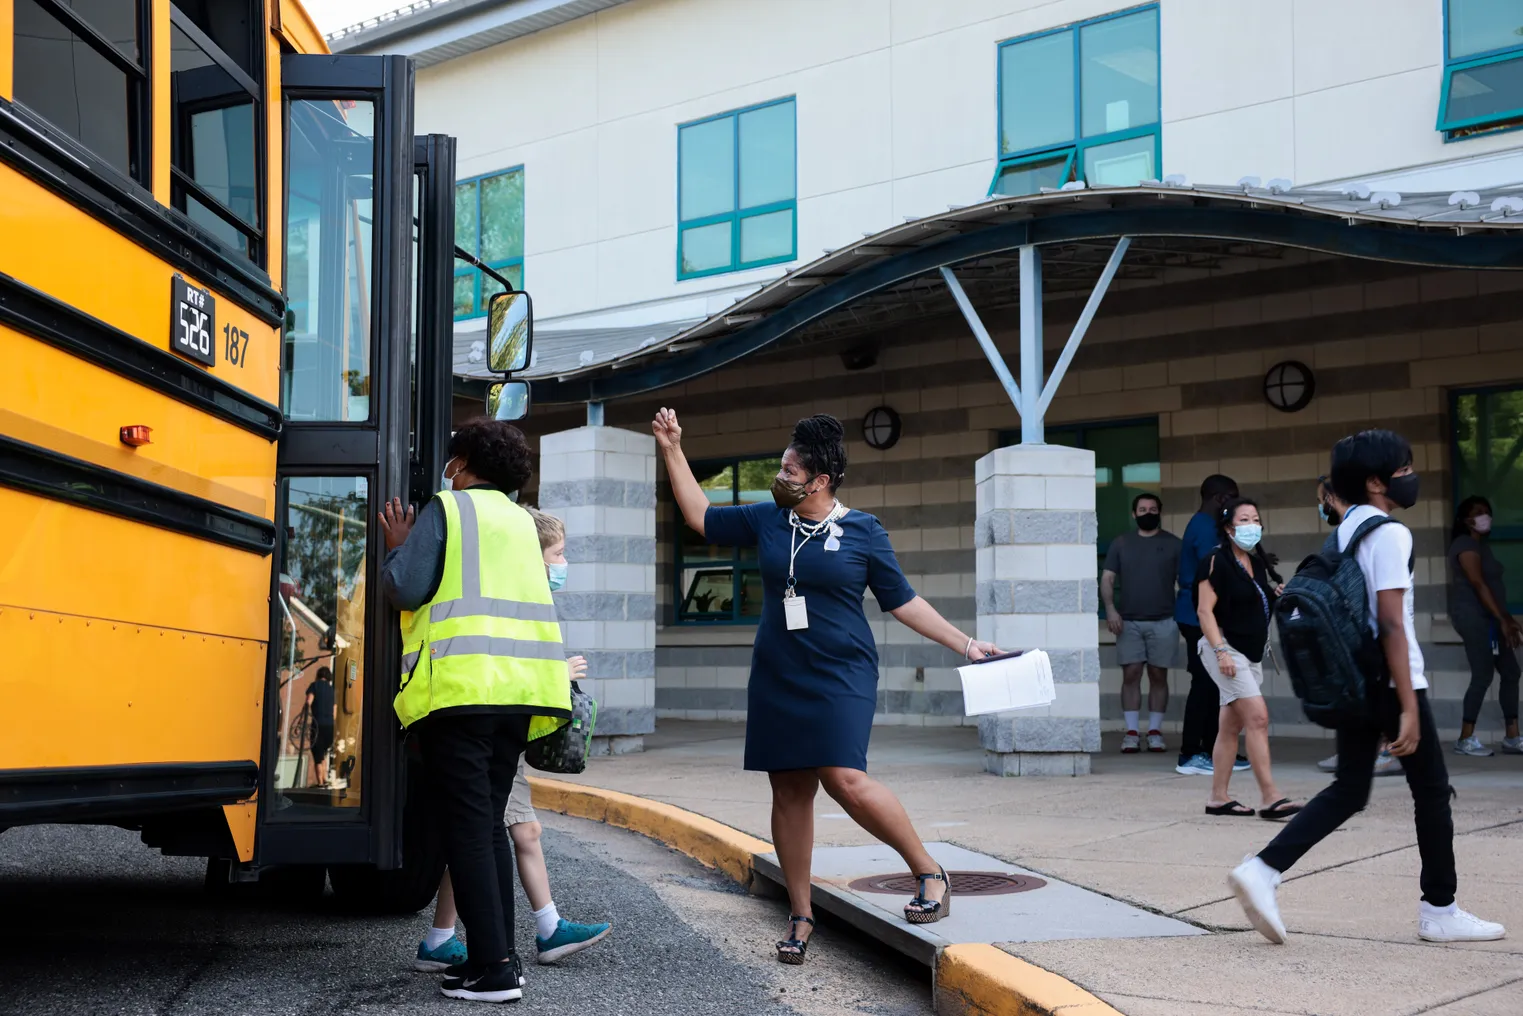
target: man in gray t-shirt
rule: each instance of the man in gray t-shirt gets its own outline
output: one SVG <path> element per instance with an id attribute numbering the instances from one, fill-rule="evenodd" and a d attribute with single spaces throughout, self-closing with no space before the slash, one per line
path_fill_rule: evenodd
<path id="1" fill-rule="evenodd" d="M 1151 753 L 1165 751 L 1161 728 L 1168 698 L 1167 669 L 1176 663 L 1178 635 L 1173 619 L 1181 539 L 1161 529 L 1161 498 L 1144 492 L 1133 499 L 1132 512 L 1138 531 L 1117 536 L 1108 549 L 1101 580 L 1101 592 L 1110 631 L 1117 637 L 1117 657 L 1123 671 L 1122 702 L 1126 726 L 1122 747 L 1123 754 L 1139 752 L 1140 681 L 1145 666 L 1149 677 L 1149 726 L 1146 745 Z M 1119 610 L 1116 602 L 1118 576 L 1121 582 Z"/>

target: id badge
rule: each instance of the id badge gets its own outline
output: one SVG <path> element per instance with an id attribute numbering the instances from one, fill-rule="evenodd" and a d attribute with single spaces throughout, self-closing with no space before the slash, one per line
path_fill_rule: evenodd
<path id="1" fill-rule="evenodd" d="M 802 595 L 784 598 L 786 628 L 790 630 L 808 629 L 808 620 L 805 599 Z"/>

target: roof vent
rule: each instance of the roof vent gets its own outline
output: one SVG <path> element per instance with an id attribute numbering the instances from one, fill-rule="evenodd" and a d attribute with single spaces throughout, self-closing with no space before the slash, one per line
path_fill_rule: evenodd
<path id="1" fill-rule="evenodd" d="M 1372 204 L 1379 206 L 1382 210 L 1398 207 L 1402 201 L 1400 193 L 1393 191 L 1376 191 L 1371 194 L 1369 199 Z"/>
<path id="2" fill-rule="evenodd" d="M 1167 187 L 1178 188 L 1188 188 L 1189 184 L 1187 178 L 1184 174 L 1170 174 L 1163 178 L 1163 185 Z"/>
<path id="3" fill-rule="evenodd" d="M 1346 186 L 1341 189 L 1344 197 L 1351 200 L 1365 200 L 1370 198 L 1371 194 L 1371 189 L 1366 185 L 1361 183 L 1350 186 Z"/>
<path id="4" fill-rule="evenodd" d="M 468 356 L 469 361 L 473 363 L 478 363 L 485 360 L 486 342 L 483 340 L 477 340 L 472 342 Z"/>
<path id="5" fill-rule="evenodd" d="M 1523 198 L 1515 197 L 1499 197 L 1492 202 L 1491 210 L 1506 216 L 1513 214 L 1523 213 Z"/>
<path id="6" fill-rule="evenodd" d="M 1085 182 L 1081 180 L 1074 180 L 1064 184 L 1058 189 L 1061 191 L 1076 191 L 1085 190 L 1087 186 Z"/>
<path id="7" fill-rule="evenodd" d="M 581 352 L 579 356 L 579 361 L 580 365 L 585 366 L 592 364 L 595 358 L 595 354 L 593 350 L 588 349 Z"/>
<path id="8" fill-rule="evenodd" d="M 1268 189 L 1274 194 L 1283 194 L 1292 189 L 1293 184 L 1291 180 L 1286 178 L 1271 178 L 1268 183 Z"/>
<path id="9" fill-rule="evenodd" d="M 1252 189 L 1261 189 L 1261 178 L 1257 176 L 1243 176 L 1237 181 L 1237 185 L 1246 191 Z"/>
<path id="10" fill-rule="evenodd" d="M 1471 191 L 1458 191 L 1451 194 L 1448 199 L 1448 205 L 1453 206 L 1458 206 L 1462 211 L 1479 205 L 1480 197 L 1478 193 Z"/>

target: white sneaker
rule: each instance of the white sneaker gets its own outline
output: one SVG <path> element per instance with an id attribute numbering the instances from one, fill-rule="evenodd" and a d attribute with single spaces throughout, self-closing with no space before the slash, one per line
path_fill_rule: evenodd
<path id="1" fill-rule="evenodd" d="M 1125 732 L 1122 743 L 1121 750 L 1122 753 L 1138 753 L 1140 749 L 1140 742 L 1139 733 L 1133 729 Z"/>
<path id="2" fill-rule="evenodd" d="M 1454 749 L 1456 754 L 1475 757 L 1488 757 L 1493 756 L 1494 752 L 1483 745 L 1478 738 L 1473 735 L 1467 738 L 1463 738 L 1457 741 Z"/>
<path id="3" fill-rule="evenodd" d="M 1286 929 L 1279 913 L 1276 894 L 1282 876 L 1255 855 L 1250 855 L 1228 875 L 1227 882 L 1254 928 L 1273 944 L 1285 944 Z"/>
<path id="4" fill-rule="evenodd" d="M 1489 941 L 1503 939 L 1506 933 L 1503 924 L 1483 920 L 1451 904 L 1446 908 L 1437 908 L 1423 901 L 1419 905 L 1419 938 L 1425 941 L 1444 943 Z"/>
<path id="5" fill-rule="evenodd" d="M 1523 754 L 1523 734 L 1517 737 L 1504 738 L 1501 743 L 1503 754 Z"/>
<path id="6" fill-rule="evenodd" d="M 1374 776 L 1382 776 L 1401 775 L 1403 771 L 1399 758 L 1390 754 L 1388 750 L 1383 750 L 1378 755 L 1374 767 Z"/>
<path id="7" fill-rule="evenodd" d="M 1338 766 L 1338 757 L 1337 753 L 1317 763 L 1317 768 L 1321 771 L 1327 773 L 1335 773 Z"/>
<path id="8" fill-rule="evenodd" d="M 1160 731 L 1152 730 L 1147 735 L 1147 739 L 1148 751 L 1152 753 L 1161 753 L 1166 751 L 1166 746 L 1163 736 Z"/>

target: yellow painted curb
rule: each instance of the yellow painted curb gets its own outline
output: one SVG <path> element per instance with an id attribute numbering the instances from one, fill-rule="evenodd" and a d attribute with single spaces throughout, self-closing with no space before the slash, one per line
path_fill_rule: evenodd
<path id="1" fill-rule="evenodd" d="M 942 949 L 935 972 L 935 1008 L 938 1016 L 1123 1016 L 1116 1009 L 1064 978 L 986 944 L 957 944 Z"/>
<path id="2" fill-rule="evenodd" d="M 701 815 L 670 805 L 615 791 L 562 781 L 529 776 L 534 807 L 570 816 L 598 821 L 643 834 L 675 849 L 709 867 L 721 870 L 747 889 L 752 885 L 754 855 L 773 852 L 771 844 Z"/>

